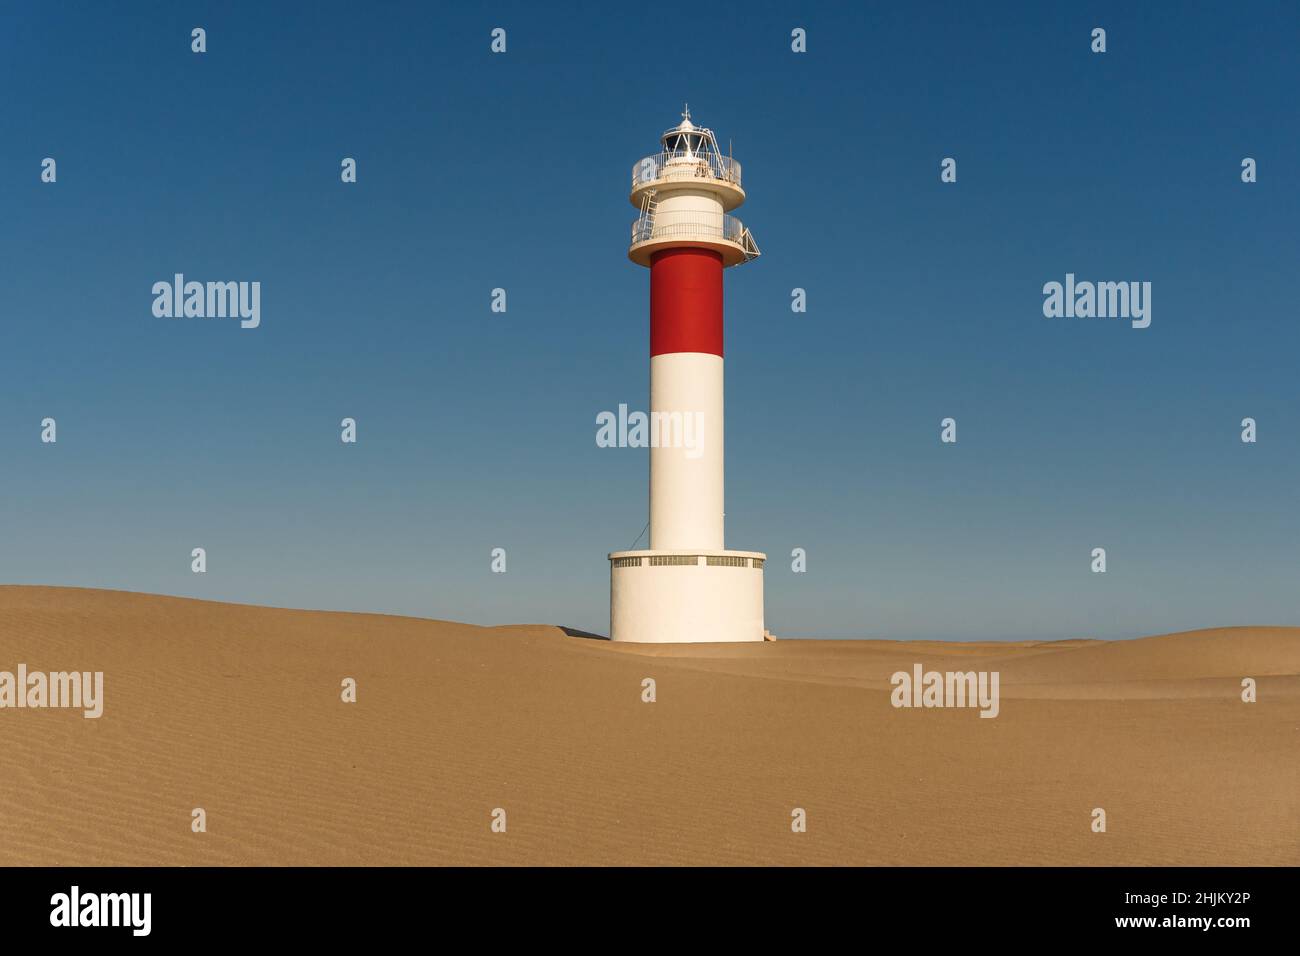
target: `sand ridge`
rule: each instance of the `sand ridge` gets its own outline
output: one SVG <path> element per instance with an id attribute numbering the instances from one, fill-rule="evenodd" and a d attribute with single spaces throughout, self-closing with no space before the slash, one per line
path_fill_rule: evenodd
<path id="1" fill-rule="evenodd" d="M 757 645 L 630 646 L 572 637 L 549 625 L 490 627 L 391 616 L 274 609 L 113 591 L 4 585 L 0 590 L 0 669 L 104 671 L 104 716 L 94 721 L 69 712 L 0 710 L 0 864 L 1175 864 L 1300 864 L 1300 627 L 1221 628 L 1126 641 L 979 643 L 784 640 Z M 1003 700 L 998 718 L 984 721 L 974 710 L 907 710 L 890 707 L 890 674 L 917 664 L 941 670 L 999 670 Z M 1257 679 L 1259 703 L 1242 704 L 1240 680 Z M 1107 833 L 1090 832 L 1092 808 L 1107 809 Z M 808 832 L 791 833 L 791 810 L 807 810 Z M 344 677 L 357 679 L 357 703 L 339 700 Z M 208 833 L 190 832 L 194 807 L 207 811 Z M 491 811 L 507 810 L 507 833 L 490 832 Z M 642 680 L 656 680 L 656 702 L 642 703 Z"/>

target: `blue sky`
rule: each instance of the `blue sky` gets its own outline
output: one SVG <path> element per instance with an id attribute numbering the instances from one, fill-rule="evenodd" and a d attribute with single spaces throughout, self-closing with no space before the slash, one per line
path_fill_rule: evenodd
<path id="1" fill-rule="evenodd" d="M 765 255 L 727 274 L 727 546 L 767 551 L 767 623 L 778 635 L 964 639 L 1118 637 L 1229 624 L 1300 624 L 1300 402 L 1296 386 L 1300 7 L 1295 4 L 793 4 L 701 5 L 675 25 L 655 5 L 129 4 L 4 4 L 0 20 L 0 581 L 122 588 L 273 605 L 379 611 L 488 623 L 545 621 L 608 631 L 608 551 L 628 548 L 646 523 L 646 450 L 597 448 L 595 414 L 648 402 L 648 273 L 626 261 L 629 171 L 688 102 L 743 164 L 749 199 L 739 211 Z M 260 280 L 263 324 L 154 318 L 150 286 L 178 271 L 195 280 Z M 1152 325 L 1043 317 L 1042 285 L 1065 277 L 1152 282 Z M 358 444 L 338 441 L 343 416 L 358 420 Z M 939 420 L 957 419 L 958 443 L 940 444 Z M 358 159 L 358 183 L 339 182 L 343 156 Z M 190 548 L 207 549 L 208 573 L 190 573 Z M 43 417 L 58 419 L 58 444 L 38 440 Z M 489 53 L 491 28 L 507 29 L 507 54 Z M 491 548 L 507 548 L 508 573 L 490 573 Z M 1239 441 L 1244 416 L 1259 421 L 1256 445 Z M 1107 574 L 1090 573 L 1092 548 L 1107 548 Z M 58 183 L 38 181 L 44 157 L 58 160 Z M 939 161 L 957 159 L 958 182 L 940 183 Z M 192 27 L 207 29 L 208 53 L 190 52 Z M 508 312 L 489 312 L 492 288 L 507 289 Z M 792 28 L 807 29 L 808 53 L 790 52 Z M 807 549 L 808 573 L 790 572 L 793 547 Z M 1258 183 L 1239 180 L 1245 156 L 1258 160 Z M 790 311 L 793 287 L 807 289 L 808 313 Z M 1095 26 L 1107 29 L 1107 53 L 1089 52 Z"/>

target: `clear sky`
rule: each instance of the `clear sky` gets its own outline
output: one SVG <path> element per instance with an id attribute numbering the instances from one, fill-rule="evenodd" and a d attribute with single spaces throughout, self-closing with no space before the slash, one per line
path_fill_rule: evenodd
<path id="1" fill-rule="evenodd" d="M 959 639 L 1117 637 L 1229 624 L 1300 624 L 1300 391 L 1297 380 L 1300 189 L 1300 4 L 1282 3 L 879 4 L 525 4 L 5 3 L 0 26 L 0 581 L 119 588 L 287 606 L 381 611 L 483 623 L 550 622 L 608 632 L 608 551 L 629 548 L 647 521 L 647 451 L 596 447 L 596 414 L 648 402 L 648 272 L 627 262 L 630 171 L 687 102 L 743 164 L 749 199 L 739 212 L 765 254 L 727 273 L 727 546 L 767 552 L 767 624 L 778 635 Z M 261 281 L 261 325 L 153 316 L 151 286 L 179 271 L 191 279 Z M 1082 280 L 1152 282 L 1151 323 L 1043 317 L 1043 285 L 1070 272 Z M 340 442 L 341 418 L 358 420 L 358 444 Z M 341 158 L 357 159 L 358 183 L 340 182 Z M 190 572 L 191 548 L 207 549 L 208 573 Z M 57 419 L 57 444 L 40 443 L 42 418 Z M 956 418 L 958 442 L 940 443 L 942 418 Z M 507 53 L 489 52 L 492 28 L 507 30 Z M 492 288 L 507 289 L 507 313 L 489 311 Z M 490 573 L 494 547 L 507 549 L 507 574 Z M 957 160 L 957 183 L 940 183 L 942 158 Z M 1242 158 L 1258 161 L 1258 183 L 1241 182 Z M 1258 442 L 1239 440 L 1245 416 L 1258 420 Z M 207 29 L 207 53 L 191 53 L 193 27 Z M 57 183 L 39 181 L 44 157 L 57 160 Z M 1107 573 L 1091 573 L 1093 548 L 1107 549 Z M 1107 53 L 1089 51 L 1096 26 L 1107 29 Z M 807 53 L 791 52 L 793 28 L 807 29 Z M 791 312 L 793 288 L 807 289 L 807 313 Z M 790 571 L 794 547 L 807 550 L 807 573 Z"/>

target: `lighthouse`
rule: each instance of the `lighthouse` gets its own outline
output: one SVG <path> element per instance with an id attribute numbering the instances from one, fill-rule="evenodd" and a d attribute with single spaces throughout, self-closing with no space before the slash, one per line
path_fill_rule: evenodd
<path id="1" fill-rule="evenodd" d="M 662 134 L 660 151 L 633 165 L 630 200 L 639 213 L 632 225 L 628 258 L 650 272 L 649 549 L 611 552 L 611 640 L 647 643 L 745 642 L 763 640 L 763 553 L 727 550 L 724 543 L 724 397 L 723 272 L 757 257 L 760 252 L 748 229 L 731 213 L 745 201 L 740 164 L 720 151 L 713 131 L 693 123 L 687 107 L 679 124 Z"/>

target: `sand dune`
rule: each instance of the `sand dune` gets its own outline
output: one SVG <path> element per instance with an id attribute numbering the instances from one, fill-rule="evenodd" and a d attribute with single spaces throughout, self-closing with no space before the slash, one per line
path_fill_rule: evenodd
<path id="1" fill-rule="evenodd" d="M 484 627 L 398 617 L 269 609 L 128 593 L 58 588 L 0 587 L 0 669 L 104 671 L 104 716 L 96 721 L 71 710 L 0 709 L 0 864 L 1300 864 L 1300 628 L 1228 628 L 1117 642 L 1085 641 L 960 644 L 784 640 L 762 645 L 629 646 L 571 637 L 551 626 Z M 894 709 L 889 676 L 918 662 L 932 670 L 999 670 L 1002 701 L 997 719 L 981 719 L 975 710 Z M 1259 703 L 1241 703 L 1240 680 L 1258 680 Z M 1107 833 L 1090 832 L 1092 808 L 1107 810 Z M 208 833 L 191 833 L 191 809 L 206 810 Z M 359 684 L 356 704 L 339 700 L 345 676 Z M 794 807 L 807 810 L 807 833 L 790 832 Z M 490 832 L 491 812 L 506 809 L 507 833 Z M 641 680 L 655 678 L 657 702 L 641 702 Z"/>

